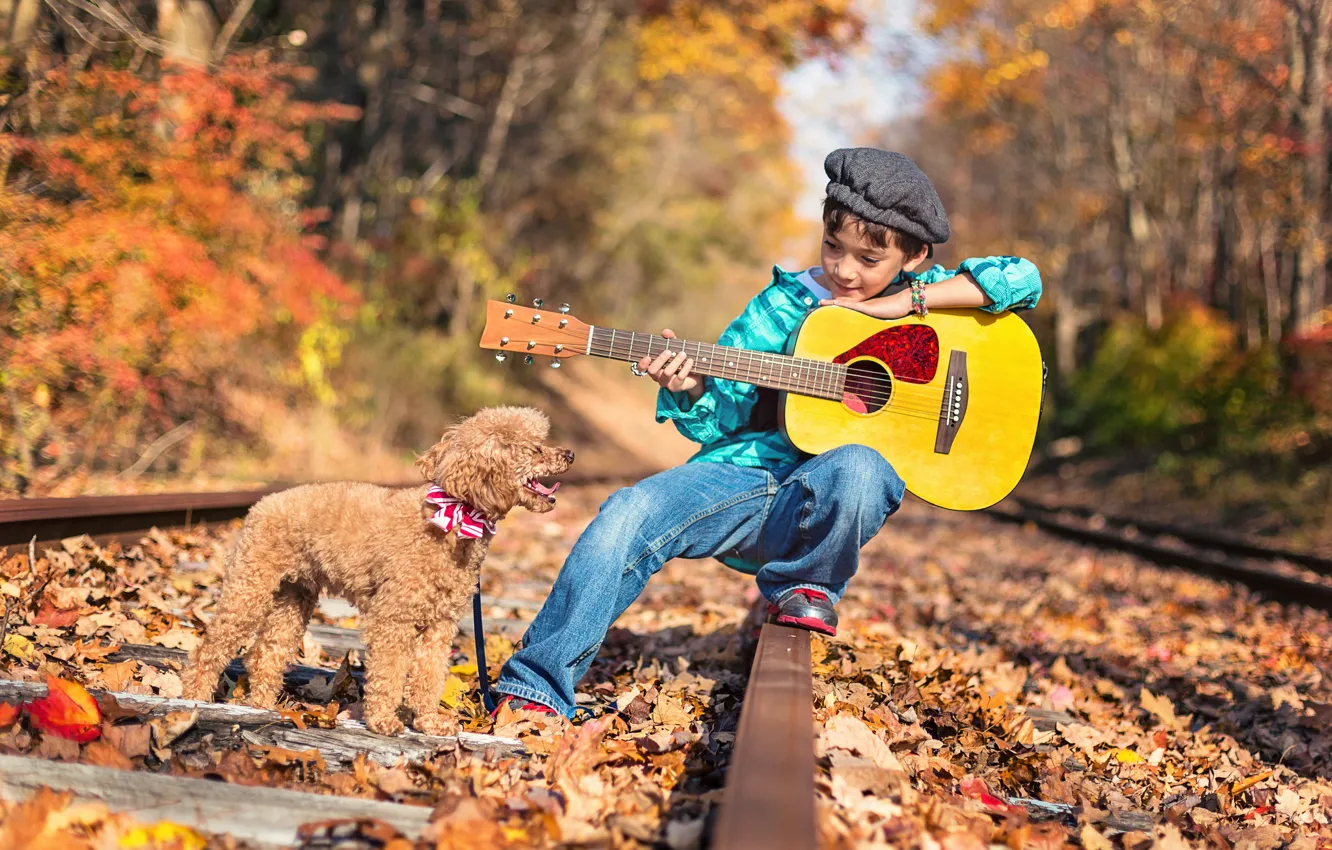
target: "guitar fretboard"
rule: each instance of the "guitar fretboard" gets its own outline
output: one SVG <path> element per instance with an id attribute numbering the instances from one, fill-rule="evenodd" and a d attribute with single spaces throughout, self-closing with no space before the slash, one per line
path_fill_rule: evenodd
<path id="1" fill-rule="evenodd" d="M 665 351 L 682 351 L 694 361 L 692 372 L 832 400 L 842 400 L 847 370 L 844 365 L 823 361 L 665 337 L 594 326 L 590 332 L 587 354 L 632 362 L 647 356 L 653 358 Z"/>

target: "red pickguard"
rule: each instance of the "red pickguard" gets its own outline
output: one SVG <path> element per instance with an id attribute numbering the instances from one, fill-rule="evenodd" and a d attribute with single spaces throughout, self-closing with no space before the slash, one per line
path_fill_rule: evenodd
<path id="1" fill-rule="evenodd" d="M 926 325 L 903 325 L 886 329 L 869 337 L 834 359 L 834 363 L 843 364 L 861 357 L 875 358 L 886 364 L 895 378 L 912 383 L 926 384 L 933 380 L 939 364 L 939 341 L 934 329 Z"/>

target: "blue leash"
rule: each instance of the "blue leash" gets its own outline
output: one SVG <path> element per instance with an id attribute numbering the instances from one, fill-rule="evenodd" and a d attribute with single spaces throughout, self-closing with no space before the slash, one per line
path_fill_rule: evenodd
<path id="1" fill-rule="evenodd" d="M 481 696 L 484 708 L 488 713 L 494 711 L 496 706 L 491 691 L 485 655 L 485 638 L 482 614 L 482 602 L 479 582 L 473 601 L 474 631 L 474 639 L 476 650 L 477 673 L 479 680 Z"/>

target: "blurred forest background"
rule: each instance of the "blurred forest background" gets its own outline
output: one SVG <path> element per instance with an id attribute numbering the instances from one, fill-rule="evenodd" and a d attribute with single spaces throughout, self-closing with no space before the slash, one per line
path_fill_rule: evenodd
<path id="1" fill-rule="evenodd" d="M 1030 320 L 1051 364 L 1051 392 L 1033 486 L 1087 487 L 1129 503 L 1191 504 L 1213 521 L 1261 531 L 1332 529 L 1332 319 L 1328 306 L 1330 0 L 921 0 L 907 5 L 915 26 L 865 58 L 877 18 L 900 4 L 870 0 L 0 0 L 0 467 L 0 492 L 31 496 L 222 480 L 296 479 L 337 474 L 392 481 L 449 417 L 498 400 L 539 402 L 574 432 L 584 403 L 553 389 L 548 370 L 497 364 L 475 346 L 483 300 L 511 292 L 571 303 L 583 319 L 650 329 L 675 321 L 693 337 L 716 332 L 779 262 L 816 262 L 817 209 L 797 208 L 803 174 L 820 164 L 794 161 L 791 125 L 780 109 L 784 75 L 800 65 L 881 62 L 884 78 L 910 73 L 914 86 L 868 94 L 909 99 L 901 120 L 860 128 L 852 141 L 910 152 L 941 188 L 956 234 L 940 261 L 998 252 L 1025 255 L 1041 266 L 1047 293 Z M 668 439 L 635 408 L 626 441 Z"/>

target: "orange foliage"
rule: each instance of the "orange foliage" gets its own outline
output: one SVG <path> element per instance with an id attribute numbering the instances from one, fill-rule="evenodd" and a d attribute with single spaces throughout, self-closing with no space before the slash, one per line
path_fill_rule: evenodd
<path id="1" fill-rule="evenodd" d="M 24 708 L 36 727 L 42 731 L 82 743 L 96 739 L 100 735 L 101 709 L 85 688 L 75 682 L 60 679 L 47 675 L 46 680 L 48 688 L 48 696 L 25 704 Z"/>
<path id="2" fill-rule="evenodd" d="M 31 108 L 39 118 L 29 136 L 0 135 L 0 311 L 8 313 L 0 355 L 0 381 L 18 437 L 0 436 L 0 456 L 15 457 L 24 441 L 46 460 L 65 456 L 75 430 L 97 421 L 116 431 L 159 432 L 216 404 L 213 386 L 231 374 L 236 347 L 254 338 L 282 338 L 289 352 L 299 331 L 355 299 L 353 291 L 320 261 L 314 236 L 304 233 L 296 206 L 306 183 L 297 170 L 310 151 L 304 133 L 314 122 L 347 117 L 347 109 L 295 100 L 290 82 L 300 69 L 259 57 L 237 58 L 216 72 L 170 67 L 154 78 L 104 68 L 71 75 L 60 69 L 48 75 Z M 78 442 L 86 447 L 105 435 L 83 431 Z"/>

